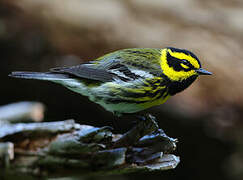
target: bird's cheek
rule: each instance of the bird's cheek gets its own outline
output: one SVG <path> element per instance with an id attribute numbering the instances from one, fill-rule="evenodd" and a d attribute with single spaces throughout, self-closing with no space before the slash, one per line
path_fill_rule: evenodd
<path id="1" fill-rule="evenodd" d="M 194 70 L 192 70 L 185 73 L 185 79 L 186 79 L 192 76 L 198 75 L 198 73 Z"/>

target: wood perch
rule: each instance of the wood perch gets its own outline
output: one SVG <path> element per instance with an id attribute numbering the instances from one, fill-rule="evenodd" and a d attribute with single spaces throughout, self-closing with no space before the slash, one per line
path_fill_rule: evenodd
<path id="1" fill-rule="evenodd" d="M 56 122 L 22 123 L 11 124 L 7 123 L 0 127 L 0 168 L 4 168 L 4 178 L 11 174 L 19 174 L 23 173 L 27 174 L 31 177 L 40 176 L 48 177 L 77 176 L 102 175 L 109 174 L 123 174 L 133 172 L 139 172 L 172 169 L 176 167 L 180 160 L 176 155 L 169 154 L 175 150 L 177 140 L 169 137 L 159 128 L 154 117 L 148 114 L 145 120 L 140 121 L 135 127 L 123 135 L 113 135 L 111 127 L 105 127 L 99 128 L 91 126 L 78 124 L 73 120 L 60 121 Z M 11 118 L 8 121 L 13 122 Z M 13 159 L 15 153 L 15 158 Z"/>
<path id="2" fill-rule="evenodd" d="M 17 102 L 19 103 L 15 103 L 3 106 L 0 106 L 0 123 L 13 123 L 30 121 L 34 121 L 38 122 L 43 120 L 45 108 L 43 104 L 38 102 Z"/>

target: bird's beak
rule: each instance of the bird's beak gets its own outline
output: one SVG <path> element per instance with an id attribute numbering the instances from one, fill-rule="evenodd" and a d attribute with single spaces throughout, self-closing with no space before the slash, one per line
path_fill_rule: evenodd
<path id="1" fill-rule="evenodd" d="M 212 75 L 212 73 L 208 71 L 203 69 L 204 68 L 200 68 L 196 70 L 195 70 L 198 74 L 199 75 Z"/>

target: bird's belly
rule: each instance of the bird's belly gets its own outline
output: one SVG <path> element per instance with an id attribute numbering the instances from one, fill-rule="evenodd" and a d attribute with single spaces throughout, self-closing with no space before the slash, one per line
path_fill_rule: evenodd
<path id="1" fill-rule="evenodd" d="M 119 114 L 126 113 L 134 113 L 155 106 L 162 104 L 170 97 L 165 91 L 161 91 L 162 94 L 158 93 L 154 98 L 149 97 L 139 91 L 140 90 L 135 88 L 137 87 L 132 87 L 128 84 L 122 84 L 124 85 L 112 83 L 106 83 L 102 86 L 100 86 L 96 88 L 93 88 L 92 91 L 93 96 L 89 96 L 90 100 L 99 104 L 103 107 L 108 111 Z"/>
<path id="2" fill-rule="evenodd" d="M 143 107 L 136 105 L 138 104 L 129 104 L 125 103 L 111 104 L 105 102 L 99 101 L 100 102 L 95 102 L 101 105 L 103 107 L 108 111 L 118 114 L 129 113 L 134 113 L 142 110 L 145 108 L 141 108 Z"/>
<path id="3" fill-rule="evenodd" d="M 170 97 L 169 95 L 164 98 L 158 99 L 159 100 L 150 101 L 143 103 L 120 103 L 114 104 L 108 103 L 105 101 L 97 101 L 96 103 L 100 104 L 103 107 L 108 111 L 118 114 L 129 113 L 135 113 L 149 108 L 155 106 L 157 106 L 164 103 Z"/>
<path id="4" fill-rule="evenodd" d="M 119 114 L 128 113 L 134 113 L 149 108 L 153 106 L 159 105 L 165 102 L 169 97 L 169 95 L 165 96 L 161 96 L 160 98 L 154 99 L 150 99 L 145 96 L 146 97 L 136 97 L 136 95 L 128 97 L 123 94 L 128 92 L 122 90 L 126 89 L 124 88 L 136 89 L 136 85 L 135 87 L 133 82 L 133 84 L 126 83 L 122 84 L 111 82 L 100 84 L 96 86 L 87 85 L 87 83 L 83 83 L 82 81 L 77 80 L 73 80 L 62 82 L 58 82 L 73 91 L 83 95 L 88 96 L 90 100 L 100 105 L 108 111 Z M 136 101 L 138 100 L 142 98 L 145 101 Z M 140 94 L 137 95 L 141 95 L 141 92 Z"/>

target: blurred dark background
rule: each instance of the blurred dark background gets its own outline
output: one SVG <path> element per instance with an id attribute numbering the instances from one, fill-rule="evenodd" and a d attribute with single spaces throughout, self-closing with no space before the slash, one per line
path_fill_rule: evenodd
<path id="1" fill-rule="evenodd" d="M 148 178 L 159 179 L 222 179 L 243 179 L 243 124 L 242 120 L 243 112 L 242 80 L 243 76 L 243 2 L 239 0 L 148 0 L 91 0 L 87 1 L 79 0 L 17 0 L 1 0 L 0 5 L 0 92 L 0 105 L 27 100 L 43 102 L 47 106 L 46 121 L 52 121 L 73 118 L 79 123 L 97 126 L 109 125 L 114 127 L 117 133 L 123 133 L 133 126 L 133 119 L 125 117 L 121 118 L 115 117 L 87 99 L 60 86 L 53 83 L 28 80 L 12 79 L 8 77 L 9 72 L 17 70 L 32 71 L 46 71 L 51 67 L 76 65 L 80 63 L 100 56 L 106 53 L 123 48 L 138 47 L 155 47 L 159 48 L 170 46 L 192 50 L 201 60 L 204 68 L 215 74 L 209 77 L 200 77 L 189 89 L 171 98 L 166 104 L 147 110 L 159 119 L 161 127 L 166 131 L 168 135 L 179 139 L 178 148 L 176 154 L 180 156 L 181 162 L 176 169 L 160 173 L 134 174 L 116 177 L 116 179 L 144 179 Z"/>

